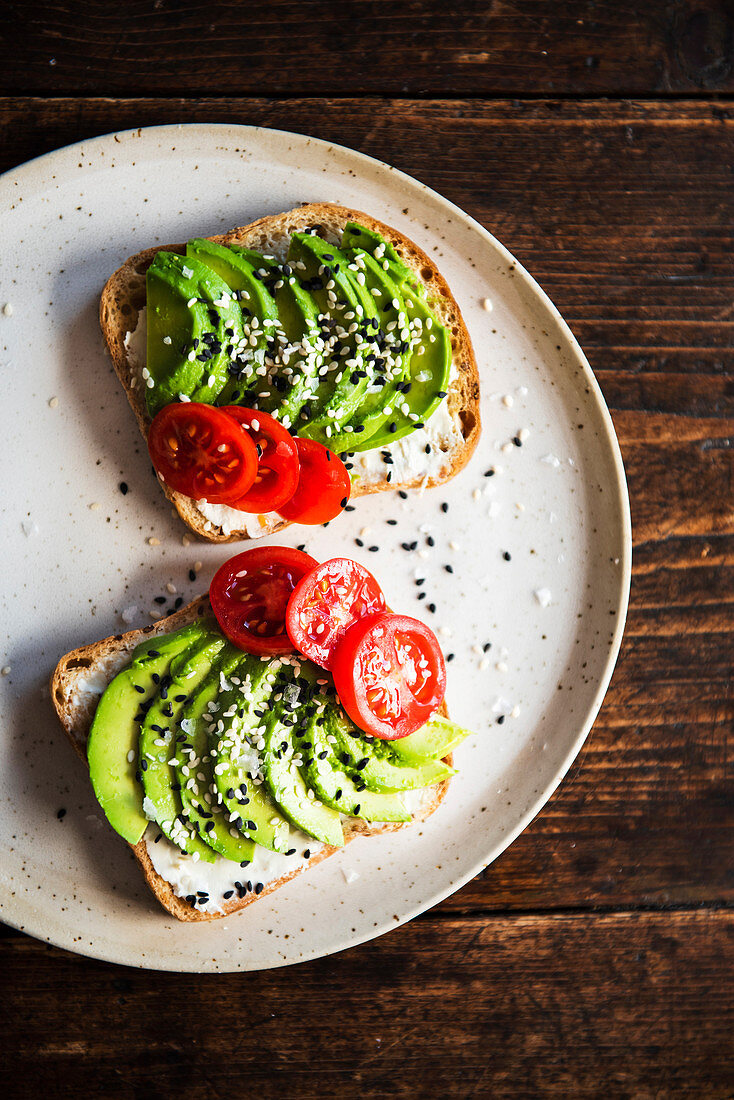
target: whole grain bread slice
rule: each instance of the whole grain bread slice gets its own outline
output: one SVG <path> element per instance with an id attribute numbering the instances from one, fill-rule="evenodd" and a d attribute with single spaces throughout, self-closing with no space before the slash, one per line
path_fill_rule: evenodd
<path id="1" fill-rule="evenodd" d="M 208 596 L 202 596 L 170 616 L 148 627 L 112 636 L 69 652 L 59 660 L 51 679 L 51 697 L 61 724 L 78 756 L 87 765 L 86 742 L 99 698 L 105 687 L 128 662 L 133 650 L 144 638 L 172 632 L 206 614 L 212 614 Z M 266 884 L 260 894 L 249 893 L 243 898 L 236 897 L 222 903 L 222 912 L 208 912 L 193 908 L 183 898 L 176 895 L 170 883 L 155 871 L 144 838 L 131 848 L 142 870 L 146 882 L 163 907 L 180 921 L 212 920 L 236 912 L 277 889 L 308 868 L 300 867 Z M 414 822 L 424 820 L 438 808 L 448 789 L 449 779 L 427 790 L 418 812 L 413 815 L 412 822 L 371 824 L 352 818 L 344 821 L 345 843 L 349 843 L 358 836 L 368 836 L 408 827 Z M 325 845 L 315 852 L 307 866 L 311 868 L 340 849 Z M 440 713 L 447 715 L 444 704 Z"/>
<path id="2" fill-rule="evenodd" d="M 428 255 L 404 234 L 363 212 L 328 203 L 310 203 L 285 213 L 269 216 L 209 239 L 225 245 L 238 245 L 284 258 L 291 234 L 313 228 L 331 243 L 339 243 L 344 225 L 352 220 L 379 233 L 393 244 L 401 258 L 427 288 L 432 308 L 451 335 L 452 353 L 452 377 L 447 399 L 449 412 L 456 425 L 460 442 L 446 450 L 437 472 L 429 478 L 419 476 L 400 484 L 386 479 L 354 484 L 352 495 L 357 496 L 380 491 L 429 487 L 445 483 L 465 466 L 477 444 L 481 430 L 479 410 L 479 375 L 470 337 L 459 308 L 446 281 Z M 128 354 L 126 335 L 136 328 L 139 311 L 146 305 L 146 272 L 158 251 L 164 250 L 185 253 L 185 243 L 148 248 L 129 258 L 109 279 L 103 290 L 100 303 L 100 323 L 115 370 L 125 390 L 143 436 L 147 439 L 150 420 L 146 407 L 144 386 L 140 384 L 139 367 Z M 162 485 L 164 491 L 184 521 L 199 537 L 214 542 L 230 542 L 252 537 L 246 529 L 227 531 L 209 522 L 193 500 Z M 288 526 L 286 520 L 275 520 L 262 531 L 269 534 Z"/>

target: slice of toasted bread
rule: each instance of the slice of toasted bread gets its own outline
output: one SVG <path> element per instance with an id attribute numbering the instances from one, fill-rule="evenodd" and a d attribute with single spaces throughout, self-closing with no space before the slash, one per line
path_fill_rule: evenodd
<path id="1" fill-rule="evenodd" d="M 480 431 L 478 371 L 470 337 L 457 304 L 447 284 L 431 259 L 405 235 L 364 213 L 333 204 L 313 203 L 279 215 L 268 216 L 210 239 L 225 245 L 239 245 L 284 259 L 291 233 L 313 228 L 330 242 L 339 243 L 344 225 L 351 220 L 379 233 L 393 244 L 401 258 L 427 288 L 433 310 L 452 336 L 452 374 L 447 401 L 449 414 L 456 430 L 450 444 L 443 448 L 440 463 L 427 477 L 422 473 L 400 484 L 385 478 L 354 483 L 352 496 L 388 490 L 431 487 L 448 481 L 465 466 L 478 442 Z M 129 354 L 126 338 L 137 326 L 139 312 L 146 304 L 146 272 L 157 252 L 163 250 L 185 253 L 185 244 L 152 247 L 129 258 L 109 279 L 101 295 L 100 323 L 112 360 L 145 439 L 150 425 L 140 373 L 142 365 Z M 228 542 L 275 532 L 289 524 L 272 514 L 258 527 L 253 516 L 240 529 L 225 529 L 208 520 L 193 500 L 162 485 L 163 489 L 189 527 L 200 537 L 215 542 Z"/>
<path id="2" fill-rule="evenodd" d="M 51 697 L 61 723 L 77 754 L 86 763 L 86 742 L 99 698 L 107 685 L 128 662 L 133 649 L 144 638 L 172 632 L 204 614 L 211 613 L 208 596 L 198 598 L 179 611 L 151 626 L 110 637 L 72 651 L 59 660 L 51 680 Z M 223 901 L 221 911 L 209 912 L 194 908 L 183 898 L 176 895 L 170 883 L 155 871 L 144 838 L 135 845 L 130 845 L 142 869 L 146 882 L 165 909 L 178 919 L 184 921 L 210 920 L 236 912 L 288 882 L 307 868 L 301 867 L 265 884 L 261 894 L 250 893 L 243 897 Z M 350 817 L 344 821 L 345 844 L 360 835 L 367 836 L 408 827 L 412 822 L 370 824 Z M 428 788 L 419 810 L 413 817 L 413 822 L 425 819 L 439 806 L 448 789 L 449 779 L 432 788 Z M 307 866 L 312 867 L 340 849 L 325 845 L 315 852 Z M 443 706 L 440 713 L 447 714 Z"/>

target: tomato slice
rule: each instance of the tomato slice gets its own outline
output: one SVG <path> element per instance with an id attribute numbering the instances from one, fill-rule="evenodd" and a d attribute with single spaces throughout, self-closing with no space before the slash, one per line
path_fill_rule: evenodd
<path id="1" fill-rule="evenodd" d="M 305 524 L 319 524 L 329 521 L 339 514 L 348 502 L 351 490 L 349 474 L 340 458 L 326 447 L 315 441 L 309 439 L 295 438 L 300 465 L 297 488 L 289 501 L 276 509 L 284 519 Z"/>
<path id="2" fill-rule="evenodd" d="M 438 640 L 428 626 L 415 619 L 386 612 L 379 612 L 363 618 L 350 628 L 337 646 L 332 665 L 334 683 L 343 706 L 357 726 L 378 738 L 392 740 L 406 736 L 423 726 L 444 699 L 446 680 L 445 664 Z"/>
<path id="3" fill-rule="evenodd" d="M 347 558 L 335 558 L 319 564 L 297 584 L 289 600 L 286 617 L 286 628 L 290 638 L 297 649 L 315 663 L 327 669 L 331 668 L 336 646 L 350 626 L 366 615 L 385 609 L 385 598 L 377 581 L 371 573 L 359 563 Z"/>
<path id="4" fill-rule="evenodd" d="M 288 601 L 295 586 L 303 576 L 317 565 L 315 559 L 300 551 L 288 547 L 263 546 L 246 551 L 235 556 L 223 564 L 212 579 L 209 595 L 213 612 L 224 634 L 236 647 L 253 654 L 283 654 L 293 651 L 293 646 L 286 632 L 285 619 Z"/>
<path id="5" fill-rule="evenodd" d="M 298 484 L 299 462 L 296 441 L 284 427 L 269 414 L 239 406 L 223 406 L 220 410 L 241 425 L 244 432 L 255 444 L 260 459 L 256 476 L 250 488 L 231 507 L 250 513 L 260 513 L 276 511 L 292 497 Z"/>
<path id="6" fill-rule="evenodd" d="M 153 418 L 148 437 L 148 448 L 154 467 L 171 489 L 198 500 L 202 499 L 211 503 L 228 504 L 242 496 L 254 482 L 258 467 L 257 449 L 251 439 L 237 429 L 230 418 L 216 408 L 194 401 L 168 404 Z"/>

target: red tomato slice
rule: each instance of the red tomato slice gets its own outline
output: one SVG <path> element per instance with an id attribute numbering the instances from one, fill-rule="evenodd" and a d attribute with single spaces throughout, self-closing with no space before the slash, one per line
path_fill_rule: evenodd
<path id="1" fill-rule="evenodd" d="M 300 551 L 288 547 L 263 546 L 241 553 L 228 560 L 216 573 L 211 583 L 209 595 L 213 612 L 224 634 L 237 647 L 254 655 L 281 654 L 293 651 L 293 646 L 286 632 L 285 619 L 288 601 L 295 586 L 303 576 L 317 565 L 315 559 Z"/>
<path id="2" fill-rule="evenodd" d="M 276 510 L 293 496 L 298 483 L 299 471 L 299 462 L 296 442 L 289 432 L 269 414 L 240 406 L 223 406 L 221 411 L 238 422 L 255 445 L 259 456 L 259 464 L 256 476 L 250 488 L 231 507 L 250 513 L 263 513 Z"/>
<path id="3" fill-rule="evenodd" d="M 351 490 L 349 474 L 340 458 L 333 452 L 318 442 L 309 439 L 295 438 L 300 465 L 297 488 L 289 501 L 276 509 L 284 519 L 305 524 L 319 524 L 329 521 L 339 514 L 348 502 Z"/>
<path id="4" fill-rule="evenodd" d="M 232 420 L 218 409 L 201 403 L 183 402 L 166 405 L 153 419 L 148 436 L 148 447 L 153 465 L 171 489 L 198 500 L 203 499 L 211 503 L 228 504 L 242 496 L 254 482 L 258 467 L 258 456 L 254 443 L 233 424 Z"/>
<path id="5" fill-rule="evenodd" d="M 336 646 L 350 626 L 368 614 L 386 609 L 385 599 L 378 583 L 372 574 L 360 564 L 348 558 L 335 558 L 322 563 L 301 579 L 290 597 L 286 617 L 286 628 L 292 642 L 299 651 L 317 664 L 327 669 L 331 668 Z"/>
<path id="6" fill-rule="evenodd" d="M 406 736 L 421 727 L 440 705 L 444 697 L 446 680 L 445 664 L 438 640 L 430 628 L 416 619 L 381 611 L 366 617 L 351 627 L 337 646 L 332 665 L 334 683 L 342 704 L 350 717 L 362 730 L 381 739 L 392 740 Z"/>

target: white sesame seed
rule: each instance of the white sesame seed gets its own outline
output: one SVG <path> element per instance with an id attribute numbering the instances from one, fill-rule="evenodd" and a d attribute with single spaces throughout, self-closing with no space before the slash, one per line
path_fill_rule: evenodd
<path id="1" fill-rule="evenodd" d="M 177 590 L 175 586 L 169 581 L 166 585 L 166 589 L 169 594 L 176 594 Z"/>
<path id="2" fill-rule="evenodd" d="M 490 298 L 483 298 L 481 302 L 483 309 L 488 312 L 492 312 L 493 308 L 493 304 Z"/>
<path id="3" fill-rule="evenodd" d="M 3 307 L 3 314 L 7 317 L 12 316 L 14 311 L 11 303 L 7 302 Z"/>
<path id="4" fill-rule="evenodd" d="M 502 399 L 502 403 L 505 407 L 510 408 L 514 405 L 514 397 L 510 394 L 505 394 Z"/>
<path id="5" fill-rule="evenodd" d="M 49 408 L 57 408 L 59 401 L 58 397 L 53 396 L 48 402 Z"/>
<path id="6" fill-rule="evenodd" d="M 160 540 L 155 537 L 149 537 L 147 540 L 148 545 L 152 546 L 156 546 L 160 545 Z"/>
<path id="7" fill-rule="evenodd" d="M 11 672 L 11 665 L 7 665 L 2 668 L 1 672 L 2 676 L 8 676 Z"/>

